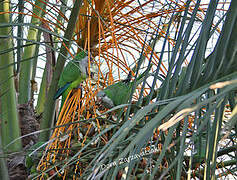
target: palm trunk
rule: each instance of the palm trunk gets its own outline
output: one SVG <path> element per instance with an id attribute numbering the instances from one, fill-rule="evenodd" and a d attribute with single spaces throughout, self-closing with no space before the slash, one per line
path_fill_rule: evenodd
<path id="1" fill-rule="evenodd" d="M 22 58 L 22 51 L 23 53 L 22 48 L 23 42 L 22 37 L 23 39 L 23 25 L 22 27 L 21 25 L 17 27 L 17 37 L 20 39 L 17 39 L 17 67 L 16 72 L 18 75 L 20 68 L 20 62 Z M 18 13 L 18 22 L 19 24 L 24 23 L 24 18 L 23 14 L 21 14 L 23 11 L 24 13 L 24 0 L 19 0 L 18 3 L 18 11 L 21 12 L 19 15 Z"/>
<path id="2" fill-rule="evenodd" d="M 9 180 L 9 176 L 8 171 L 6 164 L 5 158 L 0 158 L 0 176 L 2 180 Z M 1 137 L 0 139 L 0 150 L 1 156 L 4 156 L 4 151 L 3 153 L 2 148 Z"/>
<path id="3" fill-rule="evenodd" d="M 47 75 L 46 71 L 47 71 L 46 67 L 45 67 L 43 75 L 41 84 L 39 93 L 37 103 L 36 110 L 37 114 L 39 114 L 43 113 L 45 100 L 46 99 L 46 95 L 48 90 L 48 88 L 46 92 L 46 73 Z M 60 13 L 57 17 L 57 22 L 59 22 L 63 23 L 63 18 Z M 61 6 L 60 8 L 60 12 L 63 14 L 65 14 L 66 10 L 66 7 L 65 6 Z M 54 32 L 59 34 L 59 28 L 56 28 Z M 62 2 L 66 5 L 68 0 L 62 0 Z M 55 50 L 57 47 L 58 43 L 55 43 L 54 46 Z M 54 42 L 57 41 L 58 38 L 54 38 Z M 59 25 L 61 24 L 57 23 L 58 26 L 61 26 Z"/>
<path id="4" fill-rule="evenodd" d="M 33 60 L 32 67 L 31 83 L 34 83 L 36 83 L 36 80 L 35 82 L 37 67 L 38 57 L 40 44 L 36 44 L 35 51 L 35 56 Z M 42 31 L 38 31 L 37 38 L 37 42 L 40 42 Z M 33 101 L 34 97 L 34 92 L 35 92 L 33 88 L 32 88 L 31 89 L 31 98 Z M 31 88 L 32 86 L 32 84 L 31 85 Z"/>
<path id="5" fill-rule="evenodd" d="M 28 102 L 30 99 L 30 91 L 31 93 L 30 87 L 31 89 L 30 82 L 32 73 L 32 61 L 33 57 L 35 54 L 36 45 L 30 45 L 32 46 L 27 46 L 24 49 L 22 60 L 26 60 L 21 63 L 20 73 L 19 86 L 19 96 L 18 101 L 19 99 L 19 104 L 23 104 Z M 45 9 L 46 5 L 40 1 L 35 1 L 35 5 L 33 9 L 33 13 L 34 15 L 31 20 L 31 24 L 34 25 L 39 26 L 40 24 L 40 17 L 42 16 L 43 12 L 40 8 Z M 27 39 L 33 41 L 37 41 L 37 39 L 38 29 L 36 29 L 30 26 L 28 34 Z M 33 43 L 31 42 L 26 42 L 26 46 L 28 43 Z"/>
<path id="6" fill-rule="evenodd" d="M 36 107 L 35 109 L 37 114 L 40 115 L 42 112 L 43 114 L 45 99 L 46 101 L 46 70 L 45 68 L 42 79 L 39 93 Z"/>
<path id="7" fill-rule="evenodd" d="M 2 143 L 3 147 L 10 143 L 12 141 L 20 136 L 19 122 L 16 101 L 16 93 L 14 85 L 13 72 L 13 66 L 8 64 L 12 64 L 14 62 L 13 55 L 12 51 L 0 55 L 0 101 L 1 105 L 0 109 L 1 115 L 1 133 Z M 0 35 L 5 38 L 0 38 L 0 52 L 12 48 L 12 43 L 9 34 L 11 31 L 9 27 L 0 28 Z M 0 12 L 9 12 L 9 3 L 7 0 L 3 0 L 0 4 Z M 12 151 L 16 151 L 21 149 L 21 141 L 19 140 L 12 144 L 7 148 Z M 9 23 L 9 13 L 3 14 L 0 13 L 0 23 Z"/>

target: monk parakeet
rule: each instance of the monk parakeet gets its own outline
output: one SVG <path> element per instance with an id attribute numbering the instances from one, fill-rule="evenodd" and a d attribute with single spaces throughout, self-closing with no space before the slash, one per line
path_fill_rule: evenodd
<path id="1" fill-rule="evenodd" d="M 88 55 L 83 51 L 82 51 L 76 55 L 73 60 L 72 60 L 65 66 L 63 71 L 60 77 L 58 84 L 59 88 L 56 93 L 54 97 L 54 99 L 56 99 L 62 95 L 62 102 L 61 104 L 63 105 L 69 92 L 73 89 L 78 87 L 82 81 L 84 81 L 88 76 Z"/>
<path id="2" fill-rule="evenodd" d="M 131 81 L 131 72 L 130 72 L 127 78 L 127 79 L 120 81 L 114 84 L 109 86 L 102 90 L 98 92 L 97 96 L 99 101 L 101 101 L 103 105 L 107 108 L 111 108 L 115 106 L 128 103 L 129 97 L 132 90 L 133 85 L 135 82 L 136 81 Z M 151 70 L 149 69 L 148 69 L 138 76 L 135 86 L 137 87 L 143 80 L 147 71 Z"/>

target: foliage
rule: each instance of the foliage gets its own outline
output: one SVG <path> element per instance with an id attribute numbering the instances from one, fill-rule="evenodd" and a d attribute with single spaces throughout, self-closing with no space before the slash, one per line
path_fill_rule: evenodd
<path id="1" fill-rule="evenodd" d="M 40 109 L 38 113 L 42 112 L 40 141 L 48 141 L 40 162 L 37 162 L 37 173 L 32 174 L 33 179 L 44 177 L 51 179 L 55 177 L 65 179 L 78 178 L 87 179 L 131 179 L 135 178 L 144 179 L 189 179 L 193 178 L 206 179 L 224 176 L 232 177 L 236 176 L 236 112 L 237 74 L 236 69 L 237 61 L 236 57 L 237 1 L 210 1 L 207 5 L 200 1 L 175 2 L 159 1 L 116 1 L 107 0 L 79 1 L 74 2 L 61 1 L 59 10 L 58 2 L 48 1 L 44 8 L 34 5 L 34 9 L 38 8 L 44 12 L 38 16 L 30 14 L 44 25 L 38 26 L 27 23 L 9 23 L 10 27 L 21 26 L 25 32 L 29 26 L 31 30 L 37 30 L 39 39 L 30 40 L 22 37 L 18 38 L 24 42 L 22 48 L 38 45 L 39 50 L 19 62 L 28 62 L 37 59 L 37 64 L 42 66 L 42 59 L 46 61 L 40 90 L 47 95 L 42 95 L 37 99 Z M 73 90 L 68 96 L 59 115 L 55 114 L 54 110 L 58 110 L 57 102 L 53 100 L 59 78 L 66 61 L 72 58 L 81 49 L 87 50 L 90 58 L 89 65 L 94 61 L 99 69 L 95 79 L 89 77 L 82 85 L 82 89 Z M 138 87 L 133 86 L 128 103 L 108 109 L 98 102 L 96 95 L 101 90 L 124 79 L 131 74 L 132 80 L 136 81 L 140 74 L 146 70 L 150 71 Z M 35 93 L 29 89 L 35 86 L 36 79 L 31 79 L 32 87 L 27 87 L 27 92 Z M 34 94 L 29 95 L 24 99 L 35 98 Z M 23 11 L 24 18 L 30 17 L 27 13 Z M 17 17 L 12 10 L 12 20 Z M 40 32 L 44 32 L 44 43 L 42 39 Z M 13 52 L 14 48 L 9 47 L 8 51 Z M 120 96 L 118 91 L 114 96 Z M 1 50 L 0 54 L 6 53 Z"/>

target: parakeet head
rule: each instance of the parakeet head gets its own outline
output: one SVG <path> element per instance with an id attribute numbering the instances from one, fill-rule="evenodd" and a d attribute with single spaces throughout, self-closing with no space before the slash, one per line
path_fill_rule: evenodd
<path id="1" fill-rule="evenodd" d="M 101 91 L 99 91 L 97 95 L 98 101 L 102 103 L 106 108 L 110 108 L 114 107 L 114 104 L 112 100 L 107 96 L 103 90 Z"/>
<path id="2" fill-rule="evenodd" d="M 88 70 L 89 72 L 88 67 L 88 56 L 87 51 L 82 51 L 76 55 L 75 58 L 76 61 L 79 61 L 80 70 L 81 70 L 83 75 L 87 78 L 89 75 Z M 91 55 L 90 58 L 91 56 L 90 61 L 90 75 L 92 79 L 94 75 L 98 70 L 95 67 L 94 59 Z"/>
<path id="3" fill-rule="evenodd" d="M 102 98 L 106 96 L 107 95 L 103 92 L 105 91 L 99 91 L 97 94 L 98 99 L 99 98 Z"/>
<path id="4" fill-rule="evenodd" d="M 83 57 L 82 59 L 80 59 L 79 63 L 79 67 L 81 71 L 83 77 L 87 78 L 88 76 L 88 56 Z"/>

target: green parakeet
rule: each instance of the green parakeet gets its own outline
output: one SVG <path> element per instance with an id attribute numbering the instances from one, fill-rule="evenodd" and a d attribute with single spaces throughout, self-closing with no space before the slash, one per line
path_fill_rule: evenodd
<path id="1" fill-rule="evenodd" d="M 107 108 L 111 108 L 115 106 L 128 103 L 129 97 L 132 90 L 133 85 L 135 82 L 136 81 L 131 81 L 131 74 L 130 72 L 127 78 L 127 79 L 120 81 L 114 84 L 109 86 L 102 90 L 98 92 L 97 96 L 99 101 L 101 101 L 103 105 Z M 147 71 L 151 70 L 149 69 L 148 69 L 138 76 L 135 86 L 137 87 L 143 80 Z"/>
<path id="2" fill-rule="evenodd" d="M 58 84 L 59 88 L 54 97 L 54 99 L 56 99 L 62 95 L 62 102 L 61 104 L 63 105 L 69 92 L 73 89 L 78 87 L 82 81 L 84 81 L 88 76 L 88 55 L 83 51 L 82 51 L 76 55 L 74 59 L 69 62 L 68 63 L 64 68 L 64 69 L 60 77 L 59 82 Z"/>

